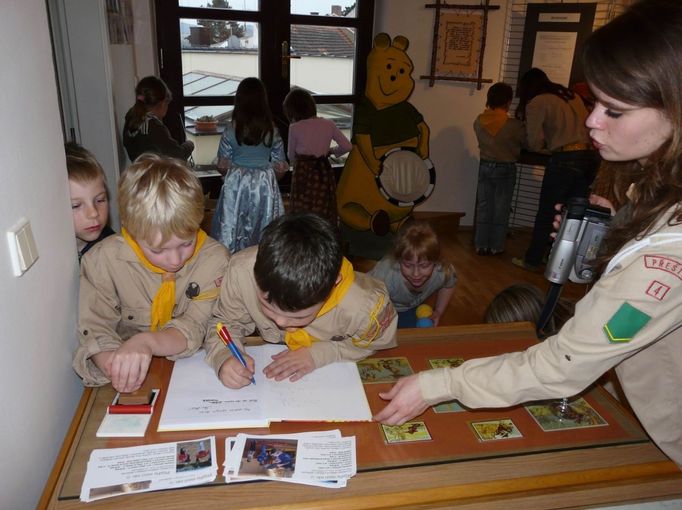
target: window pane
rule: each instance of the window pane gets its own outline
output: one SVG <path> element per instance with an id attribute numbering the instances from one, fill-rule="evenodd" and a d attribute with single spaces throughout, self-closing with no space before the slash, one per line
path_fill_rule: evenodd
<path id="1" fill-rule="evenodd" d="M 342 0 L 329 1 L 321 0 L 291 0 L 291 13 L 295 14 L 312 15 L 346 17 L 356 17 L 356 1 Z"/>
<path id="2" fill-rule="evenodd" d="M 347 104 L 317 104 L 317 115 L 323 118 L 327 118 L 333 121 L 337 126 L 350 141 L 351 137 L 352 120 L 353 110 L 353 105 L 349 103 Z M 345 154 L 338 158 L 332 155 L 330 158 L 332 164 L 343 164 L 349 154 Z"/>
<path id="3" fill-rule="evenodd" d="M 180 0 L 178 5 L 181 7 L 191 7 L 200 8 L 204 7 L 224 9 L 231 9 L 251 11 L 258 11 L 258 0 L 232 0 L 228 1 L 224 0 Z"/>
<path id="4" fill-rule="evenodd" d="M 191 141 L 196 145 L 192 155 L 193 160 L 196 165 L 211 165 L 215 163 L 220 138 L 225 125 L 229 120 L 233 106 L 215 106 L 185 107 L 185 118 L 187 139 Z M 213 115 L 219 122 L 217 129 L 210 132 L 200 131 L 196 129 L 195 124 L 196 119 L 205 115 Z"/>
<path id="5" fill-rule="evenodd" d="M 291 60 L 291 84 L 307 89 L 315 94 L 353 94 L 353 89 L 356 30 L 348 27 L 338 27 L 303 25 L 291 25 L 291 54 L 301 58 Z"/>
<path id="6" fill-rule="evenodd" d="M 183 90 L 185 96 L 203 96 L 234 95 L 239 82 L 245 77 L 258 76 L 258 39 L 259 27 L 258 23 L 205 20 L 181 19 L 180 25 L 182 56 Z"/>

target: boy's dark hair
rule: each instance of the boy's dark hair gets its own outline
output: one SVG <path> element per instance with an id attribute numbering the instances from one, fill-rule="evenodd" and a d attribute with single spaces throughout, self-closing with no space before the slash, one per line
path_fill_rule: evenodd
<path id="1" fill-rule="evenodd" d="M 487 92 L 487 101 L 486 105 L 490 108 L 499 108 L 505 106 L 513 100 L 513 90 L 511 86 L 503 82 L 499 82 L 492 85 Z"/>
<path id="2" fill-rule="evenodd" d="M 340 271 L 343 257 L 339 240 L 335 228 L 326 220 L 312 213 L 283 215 L 265 227 L 259 246 L 254 268 L 255 280 L 261 291 L 267 294 L 267 301 L 284 311 L 292 312 L 309 308 L 326 300 L 334 286 Z"/>

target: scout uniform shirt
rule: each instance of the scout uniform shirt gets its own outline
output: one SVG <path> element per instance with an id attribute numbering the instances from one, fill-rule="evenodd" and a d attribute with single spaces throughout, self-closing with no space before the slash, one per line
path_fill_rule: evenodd
<path id="1" fill-rule="evenodd" d="M 309 348 L 316 368 L 341 360 L 354 361 L 364 359 L 376 350 L 396 347 L 397 316 L 389 298 L 384 284 L 362 273 L 355 272 L 355 278 L 349 289 L 338 304 L 328 312 L 316 318 L 303 329 L 312 337 L 316 339 Z M 220 292 L 220 299 L 208 328 L 204 347 L 207 352 L 206 360 L 217 373 L 222 365 L 231 355 L 216 334 L 216 326 L 219 321 L 224 323 L 234 340 L 240 344 L 243 337 L 254 332 L 256 326 L 263 340 L 272 343 L 280 343 L 284 341 L 285 332 L 261 312 L 257 294 L 258 290 L 253 271 L 258 247 L 254 246 L 238 252 L 230 259 Z"/>
<path id="2" fill-rule="evenodd" d="M 119 234 L 108 238 L 94 246 L 82 260 L 79 301 L 79 335 L 80 345 L 74 356 L 73 367 L 87 387 L 101 385 L 110 382 L 90 358 L 99 352 L 116 349 L 127 339 L 137 333 L 150 330 L 151 318 L 151 304 L 161 284 L 161 276 L 145 268 L 126 241 Z M 177 328 L 187 340 L 187 350 L 168 359 L 174 359 L 190 356 L 200 348 L 206 331 L 206 326 L 219 293 L 220 284 L 229 256 L 225 247 L 211 238 L 207 238 L 198 253 L 175 274 L 175 305 L 171 319 L 162 328 Z"/>
<path id="3" fill-rule="evenodd" d="M 467 361 L 458 368 L 433 370 L 421 373 L 419 379 L 422 395 L 428 404 L 454 399 L 469 407 L 505 407 L 528 401 L 574 396 L 614 366 L 629 403 L 653 441 L 674 461 L 682 467 L 682 314 L 682 224 L 668 225 L 669 211 L 652 232 L 641 240 L 628 242 L 613 259 L 600 279 L 576 306 L 575 315 L 557 334 L 523 352 Z"/>

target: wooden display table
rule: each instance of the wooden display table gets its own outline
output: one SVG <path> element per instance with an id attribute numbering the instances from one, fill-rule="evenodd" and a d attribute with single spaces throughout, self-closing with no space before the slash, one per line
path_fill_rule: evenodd
<path id="1" fill-rule="evenodd" d="M 273 423 L 269 429 L 250 429 L 249 433 L 282 433 L 339 428 L 344 436 L 356 435 L 359 474 L 350 480 L 347 488 L 337 490 L 274 482 L 225 484 L 220 475 L 213 484 L 182 489 L 124 496 L 88 503 L 88 508 L 174 508 L 286 509 L 442 508 L 455 506 L 472 509 L 565 508 L 612 504 L 620 502 L 682 497 L 682 472 L 650 442 L 634 418 L 598 386 L 584 397 L 609 422 L 608 426 L 570 431 L 542 432 L 522 406 L 501 410 L 489 410 L 442 414 L 427 410 L 418 420 L 425 422 L 433 440 L 421 443 L 386 444 L 378 423 Z M 90 453 L 93 449 L 112 448 L 190 439 L 215 434 L 221 474 L 225 439 L 238 431 L 225 430 L 160 433 L 156 430 L 172 366 L 167 360 L 155 359 L 149 374 L 163 389 L 145 438 L 100 439 L 94 435 L 115 392 L 110 386 L 92 389 L 86 388 L 40 503 L 40 508 L 84 508 L 78 497 Z M 458 356 L 466 358 L 520 350 L 536 341 L 533 327 L 527 323 L 520 324 L 460 326 L 399 331 L 399 348 L 381 352 L 376 357 L 406 356 L 415 372 L 428 367 L 428 359 Z M 524 434 L 523 438 L 485 443 L 475 441 L 469 422 L 509 416 Z M 373 413 L 383 405 L 376 394 L 390 386 L 386 383 L 365 386 Z"/>

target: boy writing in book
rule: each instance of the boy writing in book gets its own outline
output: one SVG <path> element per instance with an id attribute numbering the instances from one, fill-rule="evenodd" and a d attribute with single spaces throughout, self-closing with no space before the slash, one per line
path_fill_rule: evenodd
<path id="1" fill-rule="evenodd" d="M 118 188 L 122 234 L 111 236 L 94 246 L 82 261 L 79 303 L 79 333 L 80 345 L 74 356 L 73 367 L 87 386 L 103 385 L 111 381 L 115 389 L 122 392 L 136 391 L 144 381 L 152 356 L 165 356 L 171 359 L 189 356 L 201 347 L 213 306 L 218 296 L 221 279 L 227 265 L 229 253 L 221 244 L 209 238 L 199 228 L 204 212 L 204 196 L 198 179 L 180 160 L 154 155 L 146 155 L 139 158 L 122 175 Z"/>
<path id="2" fill-rule="evenodd" d="M 286 343 L 289 348 L 273 357 L 273 361 L 262 369 L 266 377 L 280 381 L 287 378 L 293 382 L 317 368 L 336 361 L 363 359 L 377 350 L 396 346 L 397 317 L 383 283 L 364 274 L 354 272 L 351 263 L 342 256 L 340 243 L 334 228 L 329 222 L 314 214 L 285 215 L 272 222 L 265 230 L 259 245 L 241 251 L 231 258 L 221 288 L 219 301 L 214 310 L 205 341 L 206 359 L 224 385 L 236 389 L 250 384 L 255 369 L 253 359 L 245 354 L 246 368 L 241 364 L 222 343 L 216 332 L 216 323 L 223 322 L 239 347 L 243 338 L 257 328 L 262 338 L 269 343 Z"/>

